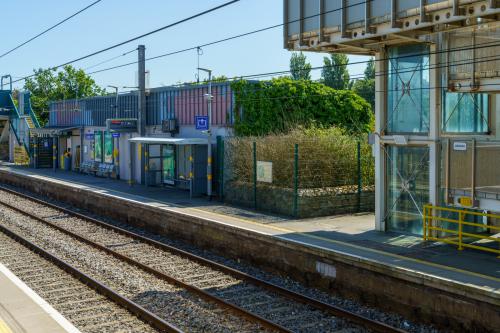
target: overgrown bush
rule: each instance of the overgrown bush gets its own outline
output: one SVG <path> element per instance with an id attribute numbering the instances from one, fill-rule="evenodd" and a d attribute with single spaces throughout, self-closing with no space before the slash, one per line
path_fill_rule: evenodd
<path id="1" fill-rule="evenodd" d="M 294 188 L 294 162 L 295 144 L 298 144 L 298 166 L 299 186 L 300 190 L 313 189 L 342 188 L 349 192 L 356 191 L 358 183 L 358 161 L 357 150 L 358 142 L 360 143 L 361 171 L 361 182 L 364 188 L 374 186 L 374 163 L 371 150 L 371 146 L 367 144 L 366 135 L 354 136 L 339 128 L 324 129 L 312 127 L 292 130 L 287 134 L 252 137 L 237 137 L 225 139 L 225 156 L 226 180 L 249 183 L 253 183 L 253 143 L 256 143 L 256 156 L 258 161 L 269 161 L 273 163 L 273 186 L 288 188 Z"/>
<path id="2" fill-rule="evenodd" d="M 306 128 L 314 126 L 327 127 L 336 126 L 350 133 L 368 133 L 373 127 L 373 116 L 370 105 L 362 98 L 353 92 L 346 90 L 335 90 L 323 84 L 306 80 L 293 80 L 289 78 L 278 78 L 270 81 L 264 81 L 252 82 L 243 80 L 232 82 L 232 88 L 235 94 L 235 123 L 234 127 L 236 136 L 258 136 L 272 134 L 288 133 L 299 125 Z"/>

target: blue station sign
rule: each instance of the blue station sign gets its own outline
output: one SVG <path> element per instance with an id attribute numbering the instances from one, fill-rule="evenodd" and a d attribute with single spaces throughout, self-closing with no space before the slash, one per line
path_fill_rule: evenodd
<path id="1" fill-rule="evenodd" d="M 209 121 L 208 116 L 195 116 L 195 124 L 196 130 L 208 130 L 209 128 Z"/>

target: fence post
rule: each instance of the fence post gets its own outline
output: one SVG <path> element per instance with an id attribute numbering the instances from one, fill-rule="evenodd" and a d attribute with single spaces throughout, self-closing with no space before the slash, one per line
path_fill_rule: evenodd
<path id="1" fill-rule="evenodd" d="M 224 177 L 223 179 L 224 165 L 224 141 L 222 137 L 221 136 L 217 136 L 217 156 L 218 178 L 218 195 L 221 201 L 223 201 L 223 185 Z"/>
<path id="2" fill-rule="evenodd" d="M 220 147 L 221 151 L 220 156 L 220 171 L 219 176 L 220 174 L 220 180 L 219 184 L 220 188 L 220 197 L 222 202 L 224 198 L 224 173 L 225 153 L 225 142 L 223 138 L 222 137 L 220 143 L 221 141 Z"/>
<path id="3" fill-rule="evenodd" d="M 294 152 L 294 201 L 293 205 L 294 209 L 294 217 L 298 219 L 298 193 L 299 173 L 298 175 L 299 169 L 299 160 L 298 149 L 299 145 L 295 143 Z"/>
<path id="4" fill-rule="evenodd" d="M 361 212 L 361 202 L 362 184 L 361 165 L 361 144 L 359 140 L 358 139 L 357 146 L 357 171 L 358 179 L 357 190 L 358 208 L 358 212 Z"/>
<path id="5" fill-rule="evenodd" d="M 253 184 L 254 208 L 257 209 L 257 150 L 256 143 L 254 140 L 253 145 Z"/>

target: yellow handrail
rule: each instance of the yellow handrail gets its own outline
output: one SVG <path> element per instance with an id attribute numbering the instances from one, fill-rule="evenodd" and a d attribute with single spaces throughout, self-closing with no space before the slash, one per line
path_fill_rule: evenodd
<path id="1" fill-rule="evenodd" d="M 437 241 L 458 246 L 458 251 L 466 248 L 470 248 L 498 254 L 500 259 L 500 236 L 496 237 L 486 235 L 467 231 L 464 231 L 464 226 L 469 226 L 483 228 L 490 231 L 494 230 L 500 232 L 500 226 L 488 225 L 472 222 L 466 220 L 467 216 L 484 217 L 500 219 L 500 215 L 496 214 L 473 211 L 466 210 L 462 208 L 446 207 L 435 206 L 427 203 L 423 208 L 423 239 Z M 471 238 L 473 241 L 482 240 L 497 242 L 499 246 L 498 250 L 493 248 L 467 242 Z M 458 214 L 458 218 L 440 216 L 441 212 L 455 213 Z M 443 225 L 443 223 L 454 224 L 456 229 L 449 225 Z M 442 234 L 440 238 L 438 232 Z M 467 239 L 464 241 L 464 236 Z"/>

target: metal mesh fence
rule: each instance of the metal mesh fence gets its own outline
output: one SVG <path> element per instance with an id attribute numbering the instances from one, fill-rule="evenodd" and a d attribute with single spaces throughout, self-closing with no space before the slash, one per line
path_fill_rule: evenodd
<path id="1" fill-rule="evenodd" d="M 370 145 L 355 138 L 343 135 L 319 137 L 312 137 L 296 135 L 283 135 L 252 138 L 227 138 L 224 144 L 224 172 L 223 197 L 226 202 L 280 214 L 303 218 L 374 210 L 374 163 Z"/>

